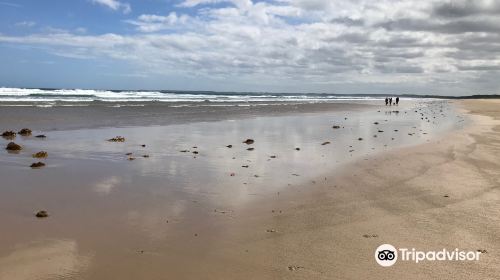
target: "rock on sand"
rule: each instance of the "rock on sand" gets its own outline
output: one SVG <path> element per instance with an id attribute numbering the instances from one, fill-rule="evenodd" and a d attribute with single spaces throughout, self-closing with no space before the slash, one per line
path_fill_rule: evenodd
<path id="1" fill-rule="evenodd" d="M 6 146 L 6 150 L 15 151 L 23 150 L 21 149 L 23 148 L 19 145 L 13 142 L 11 142 Z"/>

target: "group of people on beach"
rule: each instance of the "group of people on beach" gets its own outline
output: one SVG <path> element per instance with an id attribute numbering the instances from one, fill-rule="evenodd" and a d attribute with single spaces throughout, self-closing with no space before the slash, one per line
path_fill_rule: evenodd
<path id="1" fill-rule="evenodd" d="M 394 104 L 395 105 L 398 105 L 399 103 L 399 97 L 397 97 L 396 96 L 395 101 L 393 104 L 393 98 L 391 97 L 386 97 L 385 100 L 385 105 L 388 106 L 388 105 L 391 106 Z"/>

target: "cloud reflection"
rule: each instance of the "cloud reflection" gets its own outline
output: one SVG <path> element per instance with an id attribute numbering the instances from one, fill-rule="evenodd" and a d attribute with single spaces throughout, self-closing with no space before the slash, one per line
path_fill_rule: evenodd
<path id="1" fill-rule="evenodd" d="M 83 255 L 79 251 L 78 244 L 72 240 L 50 240 L 52 241 L 39 242 L 21 246 L 10 254 L 0 259 L 0 280 L 9 280 L 14 279 L 18 280 L 39 279 L 52 279 L 79 274 L 89 266 L 92 257 Z"/>
<path id="2" fill-rule="evenodd" d="M 99 182 L 94 185 L 93 189 L 98 193 L 105 195 L 109 194 L 115 187 L 119 185 L 122 181 L 119 177 L 115 176 L 112 176 Z"/>

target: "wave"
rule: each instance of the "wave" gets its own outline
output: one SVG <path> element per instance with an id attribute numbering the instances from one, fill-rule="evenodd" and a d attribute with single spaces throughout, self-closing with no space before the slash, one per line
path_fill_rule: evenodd
<path id="1" fill-rule="evenodd" d="M 280 93 L 253 93 L 231 92 L 191 91 L 154 91 L 140 90 L 136 91 L 126 90 L 121 91 L 117 90 L 98 90 L 76 89 L 44 89 L 12 88 L 0 87 L 0 102 L 104 102 L 172 102 L 176 103 L 191 102 L 218 102 L 222 103 L 229 102 L 233 103 L 252 102 L 302 102 L 309 103 L 333 101 L 364 100 L 379 100 L 384 98 L 383 96 L 373 95 L 350 95 L 328 94 L 302 94 Z"/>

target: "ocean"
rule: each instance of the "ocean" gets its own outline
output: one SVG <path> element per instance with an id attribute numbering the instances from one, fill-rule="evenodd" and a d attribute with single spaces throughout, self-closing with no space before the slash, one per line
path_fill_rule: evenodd
<path id="1" fill-rule="evenodd" d="M 163 90 L 159 91 L 139 90 L 99 90 L 77 89 L 61 89 L 15 88 L 0 87 L 0 102 L 34 102 L 38 103 L 69 102 L 81 103 L 90 102 L 175 102 L 183 103 L 188 102 L 214 102 L 221 103 L 226 102 L 231 103 L 254 102 L 290 102 L 311 103 L 341 101 L 370 100 L 379 100 L 384 98 L 383 96 L 371 95 L 350 95 L 310 93 L 306 94 L 302 93 L 298 94 L 292 93 L 254 93 L 232 92 L 190 91 L 179 91 Z"/>

